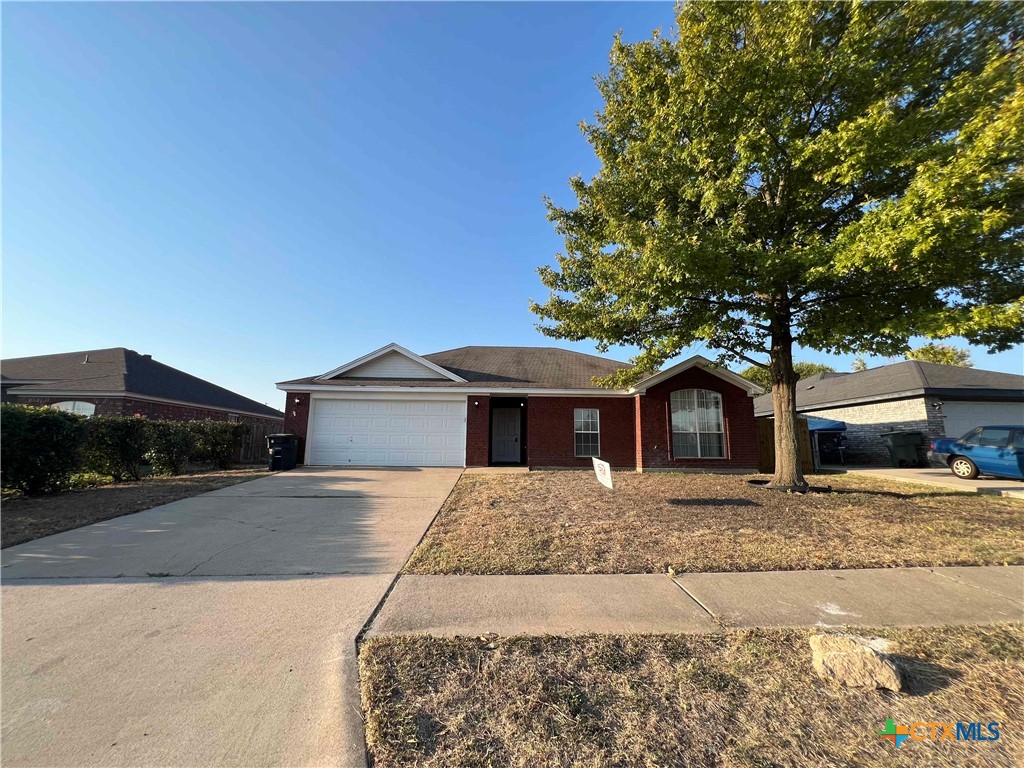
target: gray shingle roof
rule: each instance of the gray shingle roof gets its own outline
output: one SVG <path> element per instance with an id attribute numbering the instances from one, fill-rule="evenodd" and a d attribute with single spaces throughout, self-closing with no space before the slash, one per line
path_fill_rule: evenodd
<path id="1" fill-rule="evenodd" d="M 180 401 L 193 404 L 283 419 L 283 413 L 253 400 L 125 348 L 106 349 L 7 359 L 0 362 L 3 377 L 12 394 L 30 395 L 37 392 L 121 392 Z M 39 383 L 18 385 L 22 381 Z"/>
<path id="2" fill-rule="evenodd" d="M 335 379 L 336 383 L 348 386 L 386 386 L 464 388 L 468 386 L 478 386 L 506 389 L 602 389 L 593 383 L 593 377 L 603 377 L 623 368 L 631 368 L 630 364 L 564 349 L 547 347 L 512 347 L 468 346 L 425 355 L 425 359 L 448 370 L 466 380 L 470 384 L 438 379 L 376 379 L 349 377 Z M 298 386 L 322 383 L 315 376 L 279 383 Z"/>
<path id="3" fill-rule="evenodd" d="M 816 376 L 800 380 L 797 385 L 797 409 L 802 410 L 825 407 L 853 401 L 866 402 L 885 400 L 905 393 L 917 395 L 927 394 L 949 397 L 999 397 L 1024 399 L 1024 375 L 1013 374 L 915 361 L 905 361 L 858 372 Z M 772 401 L 770 393 L 754 399 L 755 415 L 772 414 Z"/>

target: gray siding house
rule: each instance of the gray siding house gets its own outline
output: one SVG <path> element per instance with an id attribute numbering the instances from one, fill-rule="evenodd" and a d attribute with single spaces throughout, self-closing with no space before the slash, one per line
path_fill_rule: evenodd
<path id="1" fill-rule="evenodd" d="M 906 361 L 858 372 L 818 374 L 797 383 L 797 410 L 805 416 L 840 420 L 847 424 L 847 462 L 853 464 L 889 464 L 888 454 L 879 434 L 892 431 L 921 431 L 929 438 L 962 435 L 977 425 L 1024 424 L 1024 375 L 1011 374 L 915 361 Z M 771 394 L 755 398 L 755 417 L 772 416 Z"/>

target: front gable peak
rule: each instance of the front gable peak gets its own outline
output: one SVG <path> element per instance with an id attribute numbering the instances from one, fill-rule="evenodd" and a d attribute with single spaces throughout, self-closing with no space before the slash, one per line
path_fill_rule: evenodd
<path id="1" fill-rule="evenodd" d="M 731 371 L 725 368 L 717 366 L 710 360 L 700 355 L 695 355 L 663 371 L 654 374 L 640 381 L 632 388 L 632 392 L 643 394 L 651 387 L 669 379 L 691 368 L 699 368 L 732 384 L 746 391 L 749 397 L 753 397 L 762 394 L 764 390 L 759 386 Z"/>
<path id="2" fill-rule="evenodd" d="M 321 381 L 351 378 L 374 379 L 435 379 L 466 383 L 465 379 L 395 343 L 392 343 L 317 377 Z"/>

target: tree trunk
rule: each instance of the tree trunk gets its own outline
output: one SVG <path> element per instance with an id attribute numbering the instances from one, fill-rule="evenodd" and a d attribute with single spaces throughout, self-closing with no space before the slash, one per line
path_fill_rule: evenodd
<path id="1" fill-rule="evenodd" d="M 769 487 L 782 488 L 807 488 L 807 483 L 803 475 L 799 454 L 796 403 L 796 389 L 797 377 L 793 367 L 792 346 L 792 332 L 786 321 L 777 325 L 773 323 L 770 367 L 774 416 L 775 472 Z"/>

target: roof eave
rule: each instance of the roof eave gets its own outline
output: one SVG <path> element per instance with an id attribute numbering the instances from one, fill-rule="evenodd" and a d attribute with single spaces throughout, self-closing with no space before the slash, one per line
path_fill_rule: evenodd
<path id="1" fill-rule="evenodd" d="M 266 406 L 272 413 L 261 413 L 240 408 L 234 408 L 197 402 L 157 396 L 121 390 L 35 390 L 21 391 L 15 390 L 10 390 L 11 394 L 18 395 L 46 397 L 95 398 L 120 398 L 164 403 L 217 411 L 233 414 L 240 414 L 262 418 L 283 419 L 285 414 Z"/>
<path id="2" fill-rule="evenodd" d="M 804 411 L 839 408 L 927 396 L 966 400 L 979 399 L 1015 401 L 1024 398 L 1024 390 L 977 389 L 965 388 L 936 388 L 929 387 L 860 397 L 838 399 L 809 404 L 796 403 L 798 411 Z M 770 409 L 755 410 L 755 415 L 767 415 L 773 413 Z"/>
<path id="3" fill-rule="evenodd" d="M 523 387 L 517 388 L 476 385 L 467 381 L 465 386 L 451 387 L 413 386 L 390 385 L 386 386 L 375 385 L 353 386 L 326 384 L 281 382 L 276 385 L 277 389 L 291 393 L 337 392 L 342 393 L 377 392 L 408 394 L 422 393 L 426 394 L 479 395 L 497 394 L 547 396 L 591 396 L 630 397 L 637 394 L 630 390 L 613 390 L 597 388 L 567 388 Z"/>

